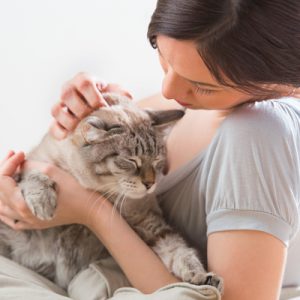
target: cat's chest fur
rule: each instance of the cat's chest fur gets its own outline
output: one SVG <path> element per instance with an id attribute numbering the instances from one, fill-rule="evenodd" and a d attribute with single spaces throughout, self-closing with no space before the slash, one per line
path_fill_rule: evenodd
<path id="1" fill-rule="evenodd" d="M 174 231 L 165 221 L 154 194 L 151 194 L 159 177 L 166 168 L 166 150 L 165 139 L 168 131 L 185 113 L 180 110 L 156 111 L 140 110 L 133 106 L 108 97 L 113 107 L 99 109 L 80 122 L 74 132 L 64 141 L 56 141 L 49 135 L 29 154 L 28 158 L 53 164 L 65 170 L 78 180 L 80 185 L 93 191 L 94 195 L 99 193 L 113 203 L 121 214 L 138 234 L 154 251 L 173 274 L 183 280 L 197 284 L 205 283 L 212 280 L 213 276 L 205 272 L 195 249 L 189 247 L 181 236 Z M 88 267 L 90 263 L 106 257 L 107 252 L 94 234 L 82 225 L 68 225 L 46 230 L 22 232 L 16 232 L 0 222 L 0 253 L 42 274 L 65 289 L 74 276 L 81 270 Z M 59 190 L 55 181 L 44 173 L 36 171 L 24 171 L 20 176 L 19 186 L 26 202 L 32 213 L 40 219 L 49 220 L 54 217 L 59 198 Z M 219 286 L 220 280 L 216 276 L 212 284 Z M 67 183 L 60 181 L 60 187 Z"/>
<path id="2" fill-rule="evenodd" d="M 57 251 L 56 246 L 57 233 L 56 230 L 46 230 L 43 234 L 39 231 L 28 231 L 21 234 L 14 240 L 19 242 L 20 246 L 15 245 L 11 254 L 12 259 L 20 264 L 28 267 L 32 269 L 37 270 L 40 274 L 44 274 L 48 276 L 48 278 L 54 279 L 54 271 Z"/>

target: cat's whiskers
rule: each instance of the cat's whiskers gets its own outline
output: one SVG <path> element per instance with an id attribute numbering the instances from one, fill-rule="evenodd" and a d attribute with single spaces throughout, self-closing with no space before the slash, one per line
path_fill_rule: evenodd
<path id="1" fill-rule="evenodd" d="M 89 209 L 86 219 L 87 217 L 87 221 L 89 220 L 93 207 L 95 206 L 99 198 L 100 197 L 96 197 L 93 201 L 89 208 Z M 93 191 L 89 197 L 87 201 L 91 201 L 89 200 L 97 194 L 99 193 L 97 191 Z"/>
<path id="2" fill-rule="evenodd" d="M 113 187 L 100 195 L 108 200 L 110 200 L 110 197 L 115 198 L 112 196 L 118 195 L 117 197 L 114 202 L 110 201 L 110 202 L 114 203 L 113 204 L 112 214 L 110 218 L 111 220 L 113 215 L 116 209 L 116 203 L 118 202 L 118 198 L 119 196 L 117 192 L 117 191 L 116 187 L 114 183 L 110 183 L 105 185 L 106 187 L 110 185 Z M 98 210 L 102 208 L 100 207 L 103 205 L 99 205 L 101 206 L 97 209 L 97 214 L 98 212 Z"/>
<path id="3" fill-rule="evenodd" d="M 118 195 L 113 204 L 113 207 L 112 212 L 110 218 L 110 227 L 112 222 L 112 221 L 115 214 L 117 210 L 118 203 L 120 199 L 122 196 L 123 195 Z"/>
<path id="4" fill-rule="evenodd" d="M 121 202 L 122 204 L 122 196 L 124 195 L 120 194 L 119 194 L 115 202 L 114 208 L 116 209 L 114 210 L 118 210 L 121 216 L 121 212 L 119 203 Z"/>
<path id="5" fill-rule="evenodd" d="M 104 195 L 106 199 L 110 199 L 108 198 L 114 195 L 115 195 L 116 191 L 113 189 L 112 189 L 110 190 L 105 193 L 100 195 L 102 197 L 104 197 Z M 100 205 L 97 207 L 96 216 L 98 213 L 102 208 L 102 207 L 105 203 L 105 201 L 102 201 Z M 113 210 L 114 212 L 114 208 L 115 204 L 113 204 Z M 110 224 L 112 219 L 110 216 Z"/>
<path id="6" fill-rule="evenodd" d="M 118 210 L 121 217 L 122 215 L 122 209 L 123 205 L 126 200 L 127 199 L 125 194 L 119 194 L 114 203 L 113 210 L 111 217 L 110 222 L 112 222 L 112 217 L 113 217 L 115 212 Z M 118 208 L 119 205 L 119 210 Z M 120 202 L 120 206 L 119 204 Z"/>
<path id="7" fill-rule="evenodd" d="M 123 196 L 121 201 L 120 208 L 120 214 L 122 217 L 122 209 L 124 202 L 125 204 L 126 199 L 127 199 L 125 194 L 121 195 Z"/>
<path id="8" fill-rule="evenodd" d="M 109 197 L 113 195 L 112 191 L 110 190 L 109 190 L 104 193 L 100 194 L 98 193 L 100 192 L 96 192 L 96 191 L 91 194 L 89 200 L 96 194 L 98 194 L 98 195 L 94 200 L 89 208 L 89 211 L 87 215 L 87 222 L 90 217 L 91 214 L 99 199 L 104 198 L 108 199 L 109 201 Z M 96 214 L 98 214 L 98 212 L 101 208 L 104 203 L 104 201 L 103 200 L 97 210 Z M 109 183 L 104 185 L 104 187 L 106 187 L 110 185 L 115 185 L 112 183 Z"/>
<path id="9" fill-rule="evenodd" d="M 116 202 L 114 201 L 110 201 L 113 200 L 116 193 L 116 188 L 113 184 L 112 188 L 101 194 L 104 197 L 109 201 L 112 203 Z"/>
<path id="10" fill-rule="evenodd" d="M 91 215 L 93 211 L 93 209 L 96 205 L 97 201 L 102 199 L 102 195 L 100 195 L 94 199 L 93 203 L 89 209 L 89 211 L 87 215 L 87 221 L 89 220 Z M 104 201 L 101 201 L 101 203 L 98 207 L 96 213 L 97 216 L 99 210 L 101 209 L 102 205 L 104 205 Z"/>

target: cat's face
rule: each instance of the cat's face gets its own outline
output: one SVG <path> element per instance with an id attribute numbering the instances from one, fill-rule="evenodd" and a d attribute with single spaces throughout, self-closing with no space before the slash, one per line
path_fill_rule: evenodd
<path id="1" fill-rule="evenodd" d="M 96 111 L 82 121 L 77 128 L 74 135 L 79 152 L 86 165 L 92 172 L 94 179 L 99 180 L 99 191 L 104 192 L 107 197 L 113 194 L 116 194 L 131 198 L 142 198 L 148 193 L 153 192 L 157 181 L 166 169 L 167 161 L 165 139 L 167 129 L 173 126 L 177 120 L 181 118 L 184 114 L 183 110 L 161 111 L 156 112 L 143 110 L 138 108 L 133 104 L 127 105 L 114 105 L 108 108 L 102 108 Z"/>

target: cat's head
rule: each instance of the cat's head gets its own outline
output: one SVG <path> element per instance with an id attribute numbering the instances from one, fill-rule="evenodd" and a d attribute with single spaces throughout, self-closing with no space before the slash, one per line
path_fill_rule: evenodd
<path id="1" fill-rule="evenodd" d="M 138 108 L 134 103 L 130 103 L 116 95 L 106 95 L 106 99 L 111 106 L 101 108 L 91 114 L 80 122 L 75 131 L 72 138 L 85 165 L 91 171 L 94 181 L 99 180 L 99 191 L 107 193 L 122 195 L 131 198 L 142 198 L 148 193 L 153 192 L 156 183 L 159 177 L 165 172 L 167 167 L 166 152 L 166 137 L 169 131 L 184 114 L 182 110 L 172 110 L 156 111 Z"/>

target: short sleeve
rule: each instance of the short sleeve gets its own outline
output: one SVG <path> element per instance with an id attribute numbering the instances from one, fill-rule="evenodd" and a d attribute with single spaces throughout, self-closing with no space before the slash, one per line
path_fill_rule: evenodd
<path id="1" fill-rule="evenodd" d="M 257 230 L 266 232 L 276 237 L 287 245 L 297 232 L 299 225 L 299 194 L 300 174 L 299 154 L 300 148 L 299 142 L 300 114 L 285 104 L 270 100 L 245 105 L 239 108 L 226 118 L 220 127 L 216 136 L 207 151 L 204 163 L 204 191 L 206 203 L 207 229 L 207 235 L 216 231 L 233 230 Z"/>

